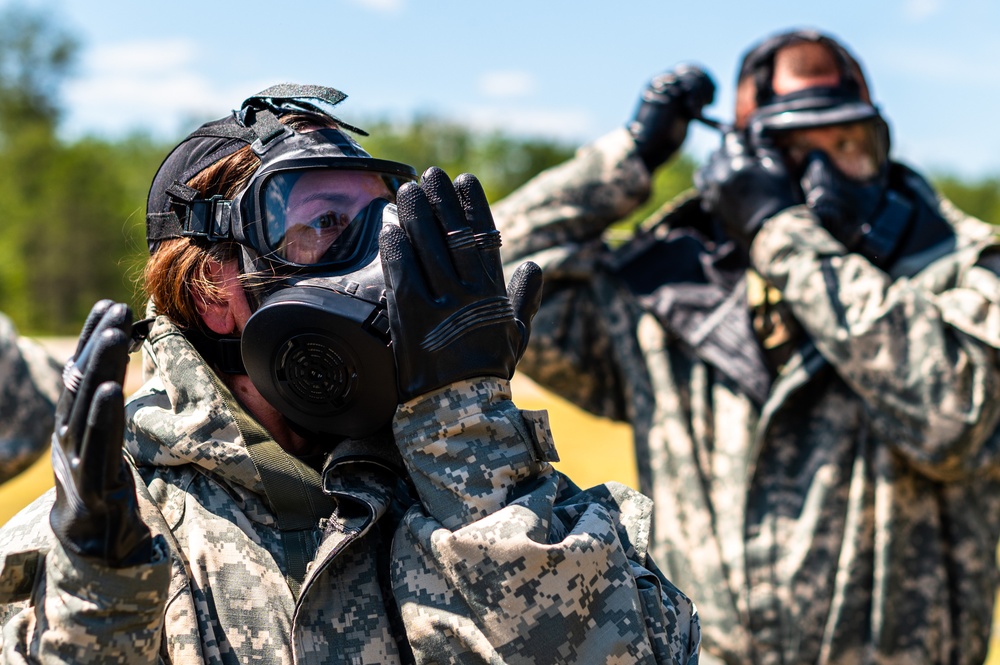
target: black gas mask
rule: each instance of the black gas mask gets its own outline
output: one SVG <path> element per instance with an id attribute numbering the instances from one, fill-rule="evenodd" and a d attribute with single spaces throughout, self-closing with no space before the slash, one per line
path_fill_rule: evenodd
<path id="1" fill-rule="evenodd" d="M 888 128 L 881 116 L 877 114 L 842 124 L 807 124 L 809 119 L 797 118 L 800 127 L 776 129 L 768 127 L 768 116 L 757 117 L 749 129 L 756 145 L 769 145 L 783 157 L 788 171 L 798 184 L 804 201 L 822 222 L 824 227 L 851 251 L 860 253 L 895 277 L 914 274 L 932 260 L 952 249 L 954 237 L 951 227 L 937 210 L 937 198 L 929 184 L 915 172 L 888 159 Z"/>
<path id="2" fill-rule="evenodd" d="M 357 438 L 370 435 L 390 420 L 398 401 L 378 242 L 382 225 L 395 223 L 395 193 L 403 182 L 417 179 L 412 166 L 372 158 L 341 130 L 326 128 L 297 131 L 276 119 L 289 112 L 332 118 L 329 108 L 345 97 L 335 90 L 310 86 L 277 86 L 247 100 L 240 111 L 229 118 L 205 125 L 187 139 L 196 143 L 182 154 L 183 165 L 171 164 L 172 153 L 154 180 L 154 191 L 162 176 L 173 179 L 158 202 L 151 191 L 146 233 L 151 246 L 168 237 L 190 237 L 206 243 L 229 241 L 239 243 L 241 277 L 253 311 L 240 338 L 219 338 L 196 331 L 185 332 L 202 355 L 223 372 L 245 372 L 263 397 L 292 423 L 305 431 Z M 196 173 L 248 144 L 261 160 L 246 186 L 229 200 L 218 196 L 206 199 L 184 184 Z"/>
<path id="3" fill-rule="evenodd" d="M 878 107 L 873 104 L 859 63 L 836 39 L 812 30 L 792 30 L 767 39 L 747 52 L 741 65 L 737 82 L 752 92 L 752 103 L 748 103 L 741 128 L 736 130 L 749 153 L 780 159 L 804 200 L 828 230 L 851 251 L 859 252 L 895 276 L 912 274 L 954 246 L 954 232 L 938 210 L 936 195 L 924 179 L 908 168 L 889 159 L 890 129 Z M 831 56 L 836 71 L 835 82 L 780 93 L 774 89 L 775 62 L 780 50 L 800 44 L 818 44 Z M 706 121 L 722 128 L 722 122 Z"/>

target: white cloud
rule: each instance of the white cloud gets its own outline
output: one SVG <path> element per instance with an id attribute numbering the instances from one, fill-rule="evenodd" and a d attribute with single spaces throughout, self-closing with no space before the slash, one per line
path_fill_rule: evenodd
<path id="1" fill-rule="evenodd" d="M 121 43 L 99 47 L 86 55 L 80 76 L 66 86 L 66 105 L 72 112 L 65 128 L 66 134 L 96 133 L 115 136 L 140 128 L 156 134 L 170 136 L 191 128 L 192 122 L 222 116 L 248 94 L 248 90 L 263 89 L 268 83 L 239 81 L 223 86 L 213 83 L 199 71 L 198 64 L 203 55 L 194 43 L 182 40 L 169 40 L 158 42 L 141 42 Z"/>
<path id="2" fill-rule="evenodd" d="M 498 71 L 488 72 L 479 77 L 478 86 L 481 93 L 489 97 L 498 98 L 514 98 L 528 96 L 538 88 L 536 78 L 530 72 L 509 70 L 511 71 Z"/>
<path id="3" fill-rule="evenodd" d="M 125 42 L 115 44 L 99 45 L 86 53 L 84 66 L 87 70 L 100 71 L 163 71 L 189 66 L 197 60 L 198 47 L 193 41 L 182 39 L 172 39 L 157 41 Z"/>
<path id="4" fill-rule="evenodd" d="M 387 14 L 397 14 L 401 13 L 405 5 L 405 0 L 352 0 L 355 4 L 378 13 Z"/>
<path id="5" fill-rule="evenodd" d="M 597 127 L 593 114 L 586 110 L 574 109 L 549 109 L 487 106 L 468 109 L 460 116 L 465 123 L 476 129 L 489 131 L 498 130 L 507 134 L 537 136 L 574 142 L 584 141 L 594 137 L 602 129 Z"/>
<path id="6" fill-rule="evenodd" d="M 906 19 L 919 22 L 927 19 L 939 13 L 943 8 L 943 0 L 904 0 L 903 5 L 903 14 Z"/>

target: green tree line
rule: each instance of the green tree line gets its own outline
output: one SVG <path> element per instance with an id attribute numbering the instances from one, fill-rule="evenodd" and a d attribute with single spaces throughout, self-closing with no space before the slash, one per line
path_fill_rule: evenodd
<path id="1" fill-rule="evenodd" d="M 0 11 L 0 310 L 9 313 L 23 333 L 42 335 L 75 335 L 92 304 L 102 297 L 131 302 L 140 312 L 144 301 L 137 282 L 146 257 L 144 214 L 148 187 L 158 165 L 176 141 L 155 140 L 141 133 L 115 139 L 90 138 L 62 139 L 58 133 L 62 116 L 61 87 L 72 74 L 79 47 L 77 39 L 48 14 L 16 5 Z M 479 176 L 491 201 L 497 201 L 536 174 L 571 157 L 575 146 L 555 141 L 478 131 L 454 122 L 431 116 L 417 116 L 404 123 L 375 118 L 357 120 L 372 135 L 358 139 L 372 155 L 413 164 L 419 173 L 432 164 L 454 176 L 467 171 Z M 951 176 L 934 179 L 941 191 L 967 212 L 992 222 L 1000 220 L 1000 180 L 992 178 L 969 182 Z M 654 196 L 641 210 L 618 226 L 626 230 L 690 185 L 695 162 L 684 154 L 656 173 Z"/>

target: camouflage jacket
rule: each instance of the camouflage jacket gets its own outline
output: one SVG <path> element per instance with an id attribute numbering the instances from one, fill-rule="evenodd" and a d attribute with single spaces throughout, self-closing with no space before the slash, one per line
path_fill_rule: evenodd
<path id="1" fill-rule="evenodd" d="M 54 420 L 54 407 L 61 388 L 61 366 L 40 344 L 19 336 L 8 316 L 0 314 L 0 424 L 0 483 L 7 481 L 31 465 L 48 447 Z"/>
<path id="2" fill-rule="evenodd" d="M 575 158 L 540 175 L 493 208 L 508 264 L 533 259 L 545 270 L 545 291 L 519 371 L 596 414 L 627 421 L 633 425 L 641 489 L 654 498 L 654 558 L 697 599 L 703 632 L 702 662 L 757 663 L 981 663 L 987 651 L 997 579 L 996 553 L 1000 522 L 998 470 L 1000 395 L 1000 263 L 991 228 L 940 200 L 941 211 L 957 231 L 956 248 L 910 278 L 893 279 L 835 241 L 803 206 L 768 219 L 751 247 L 751 264 L 780 295 L 801 329 L 792 354 L 768 386 L 763 403 L 749 398 L 726 367 L 706 361 L 661 322 L 614 270 L 616 252 L 601 240 L 606 226 L 633 211 L 648 195 L 650 178 L 623 130 L 580 150 Z M 676 265 L 650 267 L 663 282 Z"/>
<path id="3" fill-rule="evenodd" d="M 689 600 L 665 579 L 646 556 L 650 500 L 623 486 L 612 484 L 579 491 L 547 463 L 554 454 L 545 413 L 517 411 L 510 399 L 508 382 L 491 378 L 459 382 L 399 406 L 388 438 L 340 443 L 319 472 L 283 451 L 239 405 L 174 326 L 161 317 L 146 341 L 157 373 L 128 403 L 127 451 L 135 466 L 144 518 L 155 535 L 157 559 L 149 564 L 115 571 L 75 557 L 54 543 L 46 523 L 51 494 L 25 509 L 0 531 L 0 600 L 4 601 L 3 662 L 142 663 L 217 663 L 578 662 L 696 663 L 700 636 L 697 617 Z"/>

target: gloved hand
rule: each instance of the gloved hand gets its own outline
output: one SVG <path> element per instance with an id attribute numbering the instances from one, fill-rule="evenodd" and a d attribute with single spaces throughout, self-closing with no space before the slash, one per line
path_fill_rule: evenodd
<path id="1" fill-rule="evenodd" d="M 433 167 L 424 172 L 421 184 L 409 183 L 401 187 L 396 197 L 400 226 L 384 226 L 379 239 L 392 340 L 401 399 L 405 401 L 463 379 L 487 376 L 510 378 L 528 342 L 531 319 L 537 311 L 541 295 L 542 277 L 540 267 L 530 262 L 521 265 L 512 276 L 509 288 L 505 287 L 499 249 L 500 241 L 483 188 L 474 176 L 461 174 L 452 185 L 444 171 Z"/>
<path id="2" fill-rule="evenodd" d="M 858 182 L 843 175 L 824 152 L 816 150 L 808 155 L 801 183 L 806 202 L 826 229 L 850 251 L 860 253 L 880 267 L 886 267 L 896 255 L 899 244 L 909 226 L 913 211 L 913 205 L 900 196 L 892 196 L 888 188 L 884 171 L 872 181 Z"/>
<path id="3" fill-rule="evenodd" d="M 152 554 L 151 533 L 139 515 L 133 478 L 122 457 L 124 426 L 123 386 L 133 316 L 126 305 L 105 300 L 95 304 L 83 328 L 76 352 L 63 371 L 64 388 L 56 409 L 52 451 L 52 462 L 55 475 L 56 497 L 49 519 L 53 531 L 64 548 L 81 556 L 97 559 L 110 567 L 125 567 L 150 561 Z"/>
<path id="4" fill-rule="evenodd" d="M 801 180 L 802 189 L 808 206 L 817 216 L 829 232 L 849 249 L 853 251 L 859 244 L 863 233 L 862 226 L 874 218 L 882 203 L 885 187 L 882 182 L 859 183 L 844 176 L 823 151 L 815 150 L 808 155 Z"/>
<path id="5" fill-rule="evenodd" d="M 651 172 L 670 158 L 683 145 L 690 120 L 701 115 L 702 109 L 714 100 L 715 84 L 705 71 L 695 65 L 680 65 L 672 71 L 661 74 L 652 79 L 642 94 L 634 114 L 627 127 L 636 142 L 639 155 Z"/>
<path id="6" fill-rule="evenodd" d="M 782 210 L 802 202 L 800 194 L 788 173 L 780 154 L 767 146 L 751 150 L 737 132 L 730 132 L 725 135 L 722 146 L 710 156 L 706 164 L 695 173 L 694 181 L 702 196 L 702 205 L 706 212 L 717 215 L 722 221 L 728 236 L 747 249 L 766 219 Z"/>

